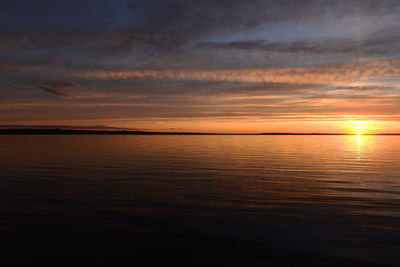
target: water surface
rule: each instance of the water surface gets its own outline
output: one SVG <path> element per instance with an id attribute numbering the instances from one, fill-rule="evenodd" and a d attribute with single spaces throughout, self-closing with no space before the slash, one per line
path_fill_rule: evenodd
<path id="1" fill-rule="evenodd" d="M 160 261 L 165 263 L 208 265 L 212 263 L 233 266 L 400 266 L 400 136 L 222 136 L 138 135 L 134 136 L 0 136 L 0 227 L 2 256 L 0 263 L 29 264 L 36 262 L 55 264 L 74 264 L 78 262 L 86 264 L 132 265 L 147 266 Z"/>

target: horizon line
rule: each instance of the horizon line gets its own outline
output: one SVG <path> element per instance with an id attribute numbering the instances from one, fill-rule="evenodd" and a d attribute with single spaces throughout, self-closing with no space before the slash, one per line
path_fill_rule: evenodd
<path id="1" fill-rule="evenodd" d="M 6 129 L 0 129 L 0 135 L 41 135 L 39 134 L 48 135 L 74 135 L 72 134 L 81 135 L 89 135 L 93 134 L 104 135 L 148 135 L 150 134 L 155 135 L 400 135 L 400 133 L 364 133 L 360 134 L 354 133 L 325 133 L 313 132 L 309 133 L 289 132 L 283 132 L 239 133 L 223 133 L 201 132 L 171 132 L 155 131 L 133 130 L 121 130 L 105 129 L 101 130 L 85 129 L 73 129 L 51 128 L 8 128 Z"/>

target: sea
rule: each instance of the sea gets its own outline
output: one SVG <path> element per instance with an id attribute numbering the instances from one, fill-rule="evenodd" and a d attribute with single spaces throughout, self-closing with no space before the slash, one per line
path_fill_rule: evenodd
<path id="1" fill-rule="evenodd" d="M 343 136 L 286 135 L 5 135 L 0 138 L 0 265 L 103 266 L 363 266 L 400 266 L 400 136 L 347 135 Z"/>

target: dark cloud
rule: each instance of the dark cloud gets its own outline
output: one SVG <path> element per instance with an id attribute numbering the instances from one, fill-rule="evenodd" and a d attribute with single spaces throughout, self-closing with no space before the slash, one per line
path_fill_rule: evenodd
<path id="1" fill-rule="evenodd" d="M 38 88 L 47 92 L 62 96 L 70 96 L 69 91 L 71 89 L 76 88 L 81 86 L 79 83 L 71 81 L 47 81 L 43 82 L 39 82 L 35 84 L 37 88 Z"/>
<path id="2" fill-rule="evenodd" d="M 284 42 L 270 42 L 266 40 L 245 41 L 223 42 L 202 42 L 197 44 L 197 47 L 205 49 L 227 49 L 250 50 L 258 50 L 271 52 L 290 53 L 353 53 L 376 54 L 385 54 L 387 49 L 381 49 L 376 46 L 383 45 L 395 45 L 396 49 L 400 41 L 400 36 L 389 36 L 384 36 L 372 37 L 360 40 L 332 38 L 312 39 L 306 41 Z"/>
<path id="3" fill-rule="evenodd" d="M 224 32 L 233 32 L 258 26 L 270 22 L 274 23 L 288 21 L 304 21 L 322 17 L 327 14 L 336 14 L 340 16 L 353 13 L 386 13 L 396 9 L 400 6 L 398 1 L 357 0 L 349 1 L 307 0 L 152 0 L 123 0 L 110 2 L 106 0 L 54 1 L 49 0 L 27 1 L 2 1 L 0 13 L 0 31 L 4 37 L 0 45 L 4 49 L 22 49 L 59 46 L 80 45 L 88 45 L 92 47 L 121 47 L 142 44 L 151 44 L 156 46 L 169 47 L 180 44 L 207 35 Z"/>
<path id="4" fill-rule="evenodd" d="M 359 42 L 349 39 L 336 39 L 325 37 L 321 41 L 306 37 L 303 41 L 289 26 L 278 33 L 289 34 L 297 37 L 286 42 L 269 40 L 262 32 L 258 35 L 266 40 L 247 39 L 242 37 L 235 41 L 224 41 L 225 35 L 250 32 L 261 27 L 266 30 L 273 30 L 277 23 L 287 23 L 295 26 L 305 22 L 333 22 L 356 15 L 369 16 L 383 16 L 388 13 L 395 13 L 400 5 L 400 1 L 355 0 L 351 1 L 303 0 L 132 0 L 109 1 L 107 0 L 57 1 L 44 0 L 30 1 L 17 0 L 13 1 L 6 0 L 1 2 L 0 15 L 0 59 L 3 63 L 12 64 L 18 63 L 22 65 L 31 64 L 58 66 L 72 68 L 92 66 L 104 69 L 111 68 L 162 68 L 166 66 L 191 67 L 223 67 L 227 65 L 238 67 L 265 66 L 267 60 L 260 62 L 261 55 L 254 60 L 250 54 L 238 55 L 220 52 L 221 48 L 255 52 L 259 51 L 287 53 L 311 53 L 315 54 L 340 53 L 359 55 L 375 55 L 400 52 L 394 45 L 389 50 L 384 46 L 399 42 L 399 33 L 394 26 L 386 27 L 383 36 L 376 32 L 368 43 L 363 37 Z M 294 62 L 289 58 L 270 60 L 268 64 L 273 65 L 277 61 Z M 197 46 L 191 46 L 197 42 L 202 42 Z"/>

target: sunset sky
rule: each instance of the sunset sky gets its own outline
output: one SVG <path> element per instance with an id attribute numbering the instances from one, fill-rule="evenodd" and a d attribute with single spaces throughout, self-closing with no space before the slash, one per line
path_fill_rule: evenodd
<path id="1" fill-rule="evenodd" d="M 153 131 L 238 133 L 260 133 L 265 132 L 400 133 L 400 1 L 380 0 L 195 0 L 73 0 L 65 1 L 43 0 L 2 0 L 0 9 L 0 120 L 2 128 L 35 126 L 101 129 L 139 129 Z"/>

